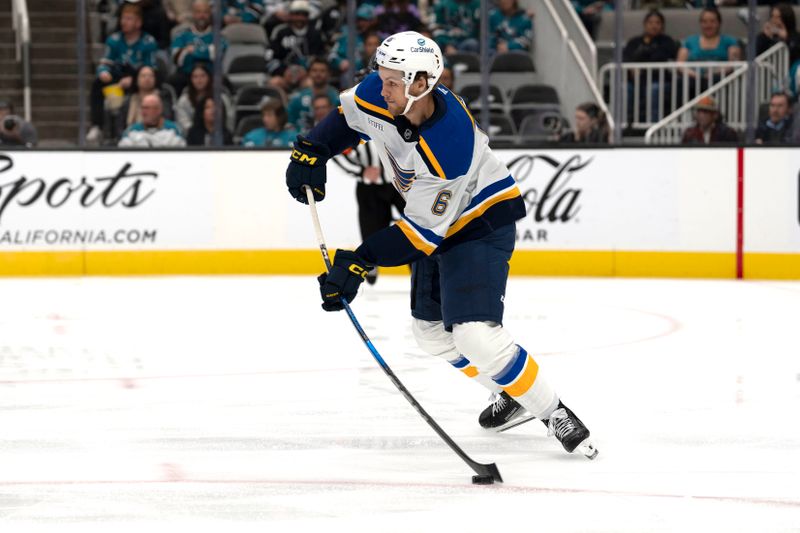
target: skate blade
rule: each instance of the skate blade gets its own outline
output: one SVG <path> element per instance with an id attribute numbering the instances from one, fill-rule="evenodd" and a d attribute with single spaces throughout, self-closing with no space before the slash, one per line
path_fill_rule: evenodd
<path id="1" fill-rule="evenodd" d="M 503 432 L 523 424 L 532 420 L 536 420 L 536 417 L 527 413 L 526 413 L 517 418 L 505 425 L 494 428 L 496 432 Z"/>
<path id="2" fill-rule="evenodd" d="M 590 460 L 594 460 L 597 456 L 599 454 L 599 450 L 595 447 L 594 443 L 587 439 L 578 445 L 574 451 L 578 451 Z"/>

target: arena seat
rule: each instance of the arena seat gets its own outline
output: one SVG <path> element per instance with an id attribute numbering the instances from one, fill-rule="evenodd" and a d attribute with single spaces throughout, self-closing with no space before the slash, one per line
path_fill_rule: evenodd
<path id="1" fill-rule="evenodd" d="M 277 89 L 273 87 L 257 85 L 248 85 L 240 88 L 236 95 L 234 103 L 235 113 L 235 120 L 238 125 L 240 120 L 246 116 L 258 113 L 265 100 L 270 98 L 279 100 L 285 105 L 282 93 Z"/>
<path id="2" fill-rule="evenodd" d="M 501 53 L 496 54 L 491 61 L 489 70 L 493 73 L 498 72 L 512 72 L 516 73 L 527 72 L 535 72 L 535 67 L 531 56 L 528 52 L 516 51 Z"/>
<path id="3" fill-rule="evenodd" d="M 514 146 L 518 141 L 516 129 L 512 120 L 507 114 L 500 112 L 491 112 L 489 119 L 489 126 L 486 131 L 487 131 L 490 143 L 494 147 L 507 147 Z"/>
<path id="4" fill-rule="evenodd" d="M 466 104 L 471 111 L 477 111 L 481 109 L 481 85 L 466 85 L 458 93 L 464 100 Z M 493 111 L 506 111 L 506 106 L 505 98 L 500 88 L 494 85 L 490 85 L 488 98 L 489 102 L 489 109 Z"/>
<path id="5" fill-rule="evenodd" d="M 550 109 L 530 109 L 521 121 L 518 131 L 518 135 L 521 142 L 532 142 L 553 141 L 560 130 L 563 123 L 562 117 L 557 111 Z"/>
<path id="6" fill-rule="evenodd" d="M 225 26 L 222 30 L 222 34 L 230 45 L 238 43 L 245 44 L 261 44 L 266 47 L 268 43 L 266 32 L 262 26 L 254 23 L 235 23 Z"/>
<path id="7" fill-rule="evenodd" d="M 266 61 L 263 55 L 244 55 L 234 58 L 231 62 L 226 72 L 226 76 L 235 89 L 246 85 L 266 83 L 268 77 L 266 73 Z"/>

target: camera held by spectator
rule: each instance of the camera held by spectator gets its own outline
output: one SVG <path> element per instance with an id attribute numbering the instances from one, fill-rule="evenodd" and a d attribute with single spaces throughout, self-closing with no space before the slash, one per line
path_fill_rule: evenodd
<path id="1" fill-rule="evenodd" d="M 13 105 L 7 101 L 0 101 L 0 145 L 13 146 L 35 146 L 38 141 L 37 131 L 32 124 L 21 117 L 14 114 Z"/>

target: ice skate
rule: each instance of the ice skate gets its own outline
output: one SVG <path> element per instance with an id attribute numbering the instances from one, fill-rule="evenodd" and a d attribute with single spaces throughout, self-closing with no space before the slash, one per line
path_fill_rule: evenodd
<path id="1" fill-rule="evenodd" d="M 571 453 L 577 449 L 579 451 L 589 459 L 593 459 L 597 456 L 599 452 L 590 440 L 590 432 L 577 416 L 567 407 L 563 403 L 559 401 L 558 407 L 552 414 L 549 419 L 541 421 L 548 427 L 548 436 L 554 435 L 559 441 L 567 452 Z"/>
<path id="2" fill-rule="evenodd" d="M 503 390 L 502 392 L 493 394 L 492 399 L 492 404 L 485 409 L 479 416 L 479 424 L 484 428 L 501 432 L 536 418 L 531 415 L 515 400 Z"/>

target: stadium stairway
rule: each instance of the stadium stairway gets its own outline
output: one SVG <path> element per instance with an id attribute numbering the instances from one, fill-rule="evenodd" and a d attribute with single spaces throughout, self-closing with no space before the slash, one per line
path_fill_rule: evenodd
<path id="1" fill-rule="evenodd" d="M 21 113 L 23 101 L 22 94 L 22 73 L 15 59 L 15 34 L 12 28 L 11 13 L 11 0 L 0 0 L 0 99 L 8 101 Z"/>
<path id="2" fill-rule="evenodd" d="M 76 144 L 78 136 L 78 69 L 76 47 L 77 24 L 75 0 L 28 1 L 31 30 L 31 88 L 32 122 L 37 128 L 41 146 L 59 146 Z M 13 102 L 19 114 L 22 114 L 22 67 L 15 59 L 15 38 L 11 23 L 11 0 L 0 0 L 0 97 L 7 98 Z M 86 103 L 88 120 L 88 93 L 93 76 L 90 60 L 87 64 L 86 87 Z"/>

